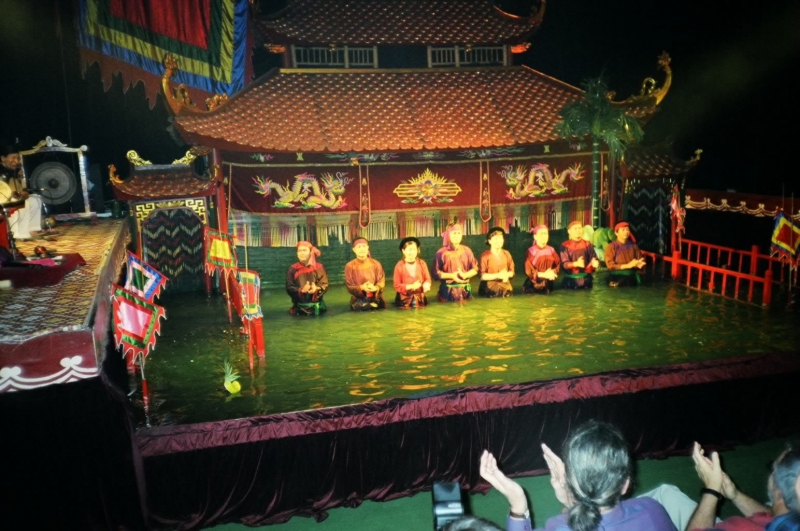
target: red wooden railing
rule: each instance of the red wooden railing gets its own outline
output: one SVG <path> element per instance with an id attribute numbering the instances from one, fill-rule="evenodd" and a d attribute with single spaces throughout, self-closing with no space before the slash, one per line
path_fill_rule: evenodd
<path id="1" fill-rule="evenodd" d="M 690 240 L 683 239 L 681 256 L 689 261 L 736 271 L 740 273 L 747 273 L 757 276 L 760 269 L 766 264 L 767 269 L 771 270 L 774 282 L 782 284 L 787 283 L 792 274 L 792 284 L 797 285 L 797 269 L 791 270 L 788 263 L 778 258 L 760 253 L 758 246 L 753 245 L 750 251 L 741 250 Z"/>
<path id="2" fill-rule="evenodd" d="M 748 252 L 690 240 L 683 240 L 683 252 L 675 250 L 671 257 L 643 251 L 654 274 L 660 263 L 662 275 L 667 276 L 667 264 L 670 264 L 669 274 L 673 279 L 684 281 L 688 287 L 701 291 L 707 291 L 738 300 L 745 296 L 748 303 L 752 303 L 756 293 L 756 287 L 760 286 L 761 306 L 769 306 L 771 302 L 773 282 L 783 283 L 791 272 L 781 273 L 780 280 L 775 281 L 773 269 L 777 264 L 783 272 L 781 261 L 759 253 L 756 245 Z M 765 265 L 763 276 L 758 276 L 759 268 Z"/>

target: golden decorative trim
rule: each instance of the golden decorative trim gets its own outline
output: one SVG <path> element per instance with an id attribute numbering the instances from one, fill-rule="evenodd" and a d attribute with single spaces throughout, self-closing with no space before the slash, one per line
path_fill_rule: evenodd
<path id="1" fill-rule="evenodd" d="M 298 164 L 290 163 L 276 163 L 272 164 L 262 163 L 257 163 L 253 164 L 247 163 L 223 162 L 223 165 L 246 168 L 279 168 L 308 167 L 343 167 L 358 166 L 359 164 L 351 162 L 311 163 Z M 576 156 L 591 156 L 591 151 L 582 151 L 574 153 L 554 154 L 529 155 L 514 157 L 500 157 L 489 159 L 493 162 L 518 161 L 528 161 L 536 159 L 567 158 L 573 158 Z M 427 160 L 421 160 L 419 161 L 402 161 L 380 162 L 370 162 L 369 166 L 408 166 L 431 165 L 431 161 Z M 463 160 L 453 160 L 435 161 L 436 165 L 468 164 L 473 163 L 478 159 L 465 159 Z M 608 151 L 601 151 L 602 154 L 608 154 Z"/>
<path id="2" fill-rule="evenodd" d="M 141 158 L 136 151 L 132 150 L 127 152 L 126 157 L 134 166 L 141 166 L 152 165 L 152 162 Z"/>
<path id="3" fill-rule="evenodd" d="M 169 108 L 175 116 L 182 113 L 201 114 L 208 112 L 197 109 L 185 85 L 181 84 L 174 91 L 170 85 L 170 81 L 178 69 L 178 62 L 176 57 L 171 54 L 167 54 L 164 59 L 164 63 L 165 70 L 162 76 L 162 90 Z"/>
<path id="4" fill-rule="evenodd" d="M 612 101 L 611 103 L 618 106 L 629 107 L 656 107 L 661 103 L 668 92 L 672 82 L 671 58 L 665 51 L 658 58 L 658 67 L 665 72 L 665 80 L 663 86 L 658 88 L 655 80 L 649 77 L 644 80 L 639 95 L 633 95 L 624 101 L 616 102 Z M 610 101 L 615 95 L 612 91 L 608 96 Z"/>
<path id="5" fill-rule="evenodd" d="M 124 182 L 118 175 L 116 172 L 116 168 L 114 164 L 112 164 L 108 166 L 109 172 L 109 177 L 111 182 L 113 183 L 120 184 Z"/>
<path id="6" fill-rule="evenodd" d="M 187 208 L 193 211 L 198 217 L 204 225 L 207 225 L 207 218 L 206 203 L 204 198 L 187 198 L 182 199 L 163 201 L 157 201 L 139 202 L 135 203 L 134 211 L 137 224 L 137 228 L 140 232 L 142 225 L 151 214 L 157 210 L 180 208 Z"/>
<path id="7" fill-rule="evenodd" d="M 774 217 L 783 210 L 779 206 L 772 210 L 767 210 L 764 203 L 758 203 L 757 208 L 752 209 L 747 207 L 746 201 L 739 201 L 739 206 L 730 205 L 727 199 L 721 198 L 719 204 L 712 203 L 710 198 L 704 198 L 700 201 L 693 201 L 689 195 L 686 195 L 684 205 L 686 209 L 708 210 L 739 213 L 751 215 L 758 217 Z M 800 210 L 792 216 L 789 212 L 789 217 L 800 222 Z"/>
<path id="8" fill-rule="evenodd" d="M 188 166 L 198 157 L 190 150 L 186 152 L 184 157 L 177 159 L 172 162 L 173 165 L 184 165 Z"/>
<path id="9" fill-rule="evenodd" d="M 216 109 L 228 100 L 227 94 L 215 94 L 214 96 L 206 99 L 205 101 L 206 107 L 208 111 L 212 111 Z"/>
<path id="10" fill-rule="evenodd" d="M 701 155 L 703 151 L 702 149 L 698 149 L 696 150 L 695 151 L 695 156 L 687 162 L 687 163 L 691 165 L 695 165 L 700 161 Z"/>

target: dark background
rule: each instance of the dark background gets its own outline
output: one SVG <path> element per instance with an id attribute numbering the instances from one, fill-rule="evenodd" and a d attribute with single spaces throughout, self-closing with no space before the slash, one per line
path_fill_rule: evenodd
<path id="1" fill-rule="evenodd" d="M 653 77 L 661 84 L 664 75 L 657 68 L 657 57 L 664 50 L 672 57 L 673 85 L 657 116 L 646 127 L 645 145 L 672 141 L 679 157 L 689 159 L 697 148 L 703 149 L 702 160 L 687 182 L 687 187 L 725 189 L 790 197 L 800 192 L 795 172 L 793 129 L 798 117 L 797 86 L 792 82 L 800 57 L 800 2 L 785 0 L 769 2 L 657 2 L 653 0 L 549 0 L 542 28 L 531 38 L 532 48 L 515 60 L 577 87 L 588 78 L 602 75 L 620 100 L 638 92 L 645 77 Z M 88 67 L 84 76 L 79 61 L 72 0 L 0 0 L 0 92 L 4 99 L 0 122 L 0 141 L 7 143 L 18 137 L 22 148 L 29 148 L 48 135 L 72 146 L 88 145 L 90 161 L 106 175 L 108 164 L 114 163 L 124 177 L 127 172 L 126 152 L 131 149 L 155 163 L 169 163 L 187 150 L 168 133 L 169 115 L 161 96 L 151 111 L 141 84 L 123 91 L 121 76 L 117 75 L 110 90 L 104 93 L 97 64 Z M 257 48 L 253 58 L 257 76 L 276 64 L 277 59 Z M 500 0 L 504 9 L 525 13 L 531 0 Z"/>

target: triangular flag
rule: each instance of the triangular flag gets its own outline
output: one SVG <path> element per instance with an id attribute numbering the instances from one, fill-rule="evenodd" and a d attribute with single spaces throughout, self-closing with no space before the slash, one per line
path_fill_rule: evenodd
<path id="1" fill-rule="evenodd" d="M 797 255 L 800 248 L 800 227 L 793 222 L 793 220 L 782 212 L 779 212 L 775 219 L 775 223 L 771 241 L 771 255 L 777 255 L 781 258 L 790 260 Z"/>
<path id="2" fill-rule="evenodd" d="M 241 287 L 242 311 L 240 317 L 247 320 L 264 317 L 260 305 L 260 276 L 255 271 L 243 270 L 241 269 L 237 271 L 238 280 Z"/>
<path id="3" fill-rule="evenodd" d="M 160 319 L 166 318 L 164 307 L 148 302 L 119 286 L 112 283 L 112 292 L 114 328 L 114 335 L 117 348 L 123 346 L 123 356 L 127 357 L 128 365 L 132 366 L 135 359 L 141 353 L 145 358 L 151 349 L 155 347 L 157 336 L 160 332 Z"/>
<path id="4" fill-rule="evenodd" d="M 140 257 L 128 251 L 127 266 L 127 273 L 125 289 L 149 302 L 153 302 L 154 298 L 160 295 L 160 291 L 166 285 L 167 277 L 151 266 L 143 262 Z"/>
<path id="5" fill-rule="evenodd" d="M 233 241 L 233 237 L 229 234 L 223 233 L 205 226 L 204 231 L 205 259 L 205 272 L 210 275 L 218 268 L 223 274 L 228 275 L 235 271 L 237 264 L 237 258 Z"/>

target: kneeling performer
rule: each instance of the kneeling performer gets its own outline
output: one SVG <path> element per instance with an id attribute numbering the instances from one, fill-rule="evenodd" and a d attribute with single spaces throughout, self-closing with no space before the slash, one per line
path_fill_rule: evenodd
<path id="1" fill-rule="evenodd" d="M 286 290 L 292 300 L 293 305 L 289 312 L 293 315 L 319 315 L 327 310 L 322 296 L 328 290 L 328 277 L 324 266 L 316 261 L 316 257 L 321 255 L 320 251 L 309 242 L 301 240 L 296 246 L 298 262 L 288 268 L 286 279 Z"/>

